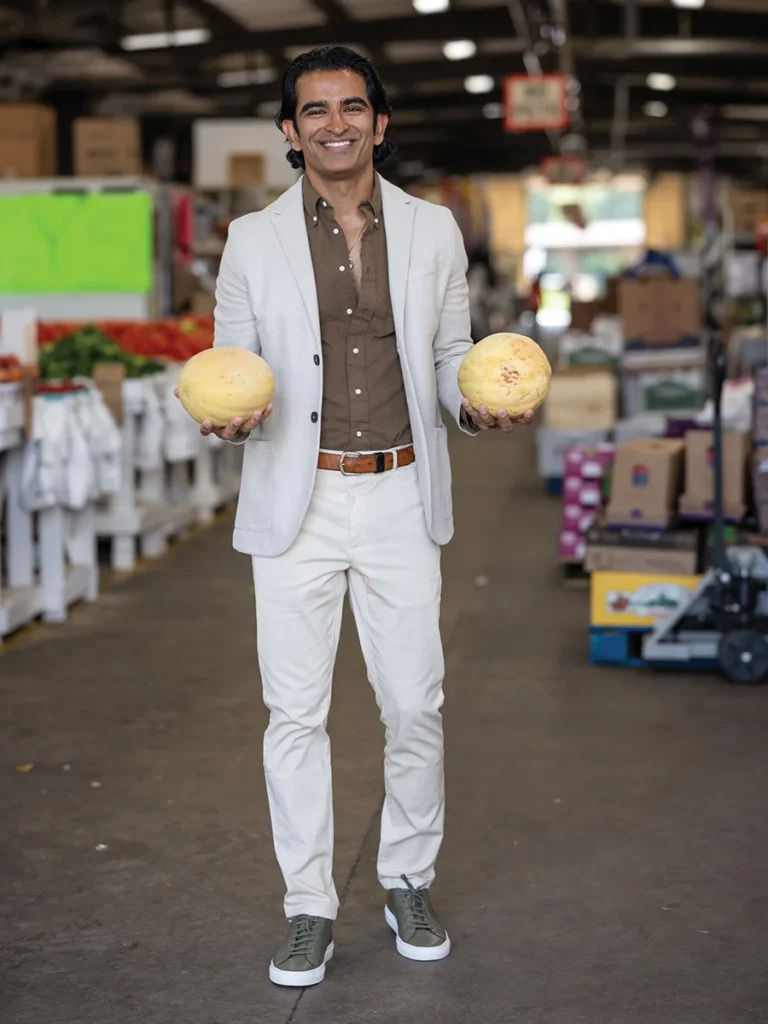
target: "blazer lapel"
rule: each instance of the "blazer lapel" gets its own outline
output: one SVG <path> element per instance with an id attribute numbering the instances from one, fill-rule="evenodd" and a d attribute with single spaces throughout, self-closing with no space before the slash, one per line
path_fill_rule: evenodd
<path id="1" fill-rule="evenodd" d="M 381 178 L 382 198 L 387 245 L 390 293 L 398 341 L 401 346 L 404 340 L 405 310 L 406 292 L 414 225 L 415 207 L 411 197 Z"/>
<path id="2" fill-rule="evenodd" d="M 301 181 L 298 182 L 275 205 L 272 212 L 273 224 L 290 269 L 300 293 L 317 341 L 320 342 L 320 329 L 318 304 L 315 277 L 305 220 L 302 198 Z"/>

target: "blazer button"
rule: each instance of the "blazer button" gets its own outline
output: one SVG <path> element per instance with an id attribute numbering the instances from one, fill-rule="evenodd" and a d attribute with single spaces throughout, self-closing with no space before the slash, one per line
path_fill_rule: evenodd
<path id="1" fill-rule="evenodd" d="M 314 411 L 311 415 L 311 420 L 314 424 L 318 421 L 318 413 Z"/>
<path id="2" fill-rule="evenodd" d="M 316 366 L 320 364 L 320 360 L 319 355 L 315 354 L 313 358 L 314 359 L 314 363 Z"/>

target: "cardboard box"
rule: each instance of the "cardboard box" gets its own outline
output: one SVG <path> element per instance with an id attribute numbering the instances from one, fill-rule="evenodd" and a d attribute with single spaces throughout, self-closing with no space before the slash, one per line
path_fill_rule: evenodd
<path id="1" fill-rule="evenodd" d="M 634 370 L 625 368 L 622 380 L 623 409 L 625 416 L 632 417 L 648 412 L 675 413 L 683 411 L 699 411 L 704 405 L 705 372 L 703 367 L 686 366 L 670 367 L 649 370 Z"/>
<path id="2" fill-rule="evenodd" d="M 596 626 L 650 627 L 679 610 L 691 599 L 701 580 L 700 575 L 655 573 L 594 572 L 591 577 L 591 625 Z"/>
<path id="3" fill-rule="evenodd" d="M 758 190 L 745 190 L 729 194 L 728 204 L 733 226 L 733 230 L 736 235 L 755 235 L 760 221 L 768 216 L 768 191 Z"/>
<path id="4" fill-rule="evenodd" d="M 266 178 L 266 168 L 264 154 L 257 152 L 231 153 L 228 159 L 228 187 L 233 188 L 246 188 L 265 184 Z"/>
<path id="5" fill-rule="evenodd" d="M 622 279 L 619 284 L 619 311 L 624 323 L 624 332 L 627 345 L 660 346 L 698 343 L 701 322 L 699 290 L 698 283 L 695 279 L 659 277 L 640 277 L 628 279 Z"/>
<path id="6" fill-rule="evenodd" d="M 93 378 L 94 382 L 101 392 L 105 402 L 118 424 L 123 423 L 124 409 L 123 387 L 125 379 L 125 366 L 121 363 L 100 362 L 95 364 L 93 371 Z"/>
<path id="7" fill-rule="evenodd" d="M 672 521 L 681 488 L 685 445 L 681 440 L 659 439 L 638 439 L 617 447 L 615 452 L 611 484 L 611 496 L 606 517 L 606 523 L 624 526 L 647 526 L 664 528 Z"/>
<path id="8" fill-rule="evenodd" d="M 712 512 L 714 493 L 713 459 L 714 455 L 712 431 L 695 430 L 685 433 L 685 494 L 680 503 L 681 514 L 695 516 L 709 516 Z M 747 492 L 747 473 L 751 440 L 749 434 L 734 432 L 725 432 L 723 436 L 723 499 L 730 518 L 741 519 L 746 508 Z"/>
<path id="9" fill-rule="evenodd" d="M 0 104 L 0 176 L 10 178 L 52 177 L 56 175 L 57 163 L 56 114 L 54 109 L 38 104 Z"/>
<path id="10" fill-rule="evenodd" d="M 142 171 L 140 123 L 132 118 L 77 118 L 73 125 L 73 159 L 74 173 L 79 176 L 88 177 L 139 175 Z"/>
<path id="11" fill-rule="evenodd" d="M 618 386 L 615 374 L 609 370 L 568 369 L 552 375 L 549 395 L 543 407 L 543 421 L 545 426 L 558 429 L 581 429 L 610 430 L 616 421 L 618 398 Z"/>
<path id="12" fill-rule="evenodd" d="M 601 525 L 595 525 L 587 532 L 587 549 L 585 559 L 585 569 L 589 572 L 600 571 L 673 574 L 694 574 L 698 571 L 700 552 L 700 536 L 697 531 L 689 530 L 643 531 L 623 529 L 608 529 Z"/>

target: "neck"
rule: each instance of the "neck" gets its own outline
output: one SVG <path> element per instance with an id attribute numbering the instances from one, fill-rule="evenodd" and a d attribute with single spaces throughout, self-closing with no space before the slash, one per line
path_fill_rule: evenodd
<path id="1" fill-rule="evenodd" d="M 372 198 L 374 187 L 374 167 L 370 165 L 355 176 L 341 180 L 337 179 L 326 179 L 308 168 L 305 172 L 310 183 L 317 192 L 327 200 L 337 213 L 343 215 L 356 211 L 360 204 Z"/>

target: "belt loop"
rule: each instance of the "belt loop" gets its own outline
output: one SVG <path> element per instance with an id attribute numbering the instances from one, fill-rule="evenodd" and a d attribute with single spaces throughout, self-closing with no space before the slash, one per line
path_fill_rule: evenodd
<path id="1" fill-rule="evenodd" d="M 393 448 L 393 465 L 392 470 L 394 473 L 398 467 L 398 450 Z"/>

